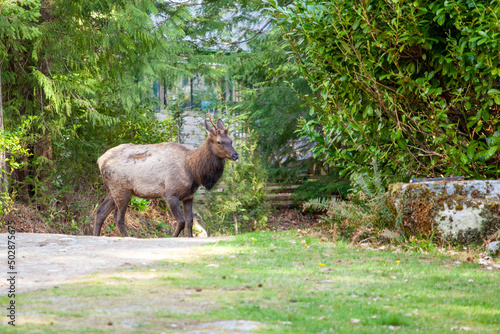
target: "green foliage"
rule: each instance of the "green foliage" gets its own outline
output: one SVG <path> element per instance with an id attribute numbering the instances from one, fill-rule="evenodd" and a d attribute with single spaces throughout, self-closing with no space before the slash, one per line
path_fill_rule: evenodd
<path id="1" fill-rule="evenodd" d="M 311 93 L 307 81 L 297 74 L 297 67 L 289 58 L 290 47 L 283 42 L 280 35 L 273 29 L 249 42 L 251 52 L 238 54 L 238 61 L 231 64 L 228 70 L 231 76 L 244 86 L 242 94 L 243 98 L 241 109 L 248 111 L 251 128 L 256 131 L 257 139 L 257 152 L 270 169 L 272 176 L 283 173 L 283 167 L 289 168 L 287 172 L 292 174 L 300 169 L 302 173 L 310 167 L 309 162 L 298 162 L 298 157 L 307 151 L 308 147 L 297 148 L 300 135 L 296 130 L 300 118 L 310 119 L 308 108 L 304 106 L 305 100 L 299 96 Z M 280 174 L 280 178 L 287 177 Z"/>
<path id="2" fill-rule="evenodd" d="M 163 124 L 152 122 L 152 113 L 147 110 L 158 102 L 152 91 L 152 82 L 158 77 L 173 79 L 187 72 L 188 64 L 197 62 L 192 60 L 193 51 L 183 39 L 185 25 L 192 20 L 187 6 L 157 7 L 153 0 L 124 1 L 57 1 L 44 2 L 43 8 L 39 1 L 3 2 L 0 9 L 0 34 L 3 42 L 0 46 L 0 72 L 2 85 L 5 129 L 14 130 L 28 117 L 35 116 L 22 143 L 31 155 L 23 172 L 17 174 L 21 200 L 48 206 L 55 191 L 69 191 L 75 183 L 72 177 L 64 179 L 65 174 L 87 175 L 94 179 L 97 174 L 95 158 L 112 145 L 123 141 L 146 142 L 157 142 L 171 139 L 174 132 L 173 123 Z"/>
<path id="3" fill-rule="evenodd" d="M 392 1 L 387 0 L 367 1 L 330 0 L 321 2 L 299 1 L 282 8 L 273 1 L 274 13 L 283 36 L 291 46 L 301 71 L 317 96 L 304 96 L 311 105 L 310 113 L 317 119 L 301 121 L 301 132 L 316 143 L 315 154 L 348 172 L 360 171 L 368 172 L 373 157 L 379 162 L 383 175 L 463 175 L 476 178 L 494 178 L 500 171 L 500 133 L 497 129 L 500 118 L 500 60 L 498 56 L 500 49 L 500 8 L 496 1 Z"/>
<path id="4" fill-rule="evenodd" d="M 339 172 L 333 172 L 327 175 L 322 176 L 317 179 L 311 179 L 306 182 L 295 189 L 292 195 L 295 202 L 305 202 L 312 199 L 317 198 L 318 194 L 320 194 L 326 198 L 334 197 L 347 198 L 348 193 L 351 188 L 349 181 L 344 179 L 339 178 Z"/>
<path id="5" fill-rule="evenodd" d="M 131 200 L 130 201 L 130 206 L 134 209 L 138 211 L 146 211 L 150 203 L 151 202 L 145 199 L 132 196 Z"/>
<path id="6" fill-rule="evenodd" d="M 22 139 L 26 134 L 27 129 L 29 125 L 30 120 L 26 120 L 17 130 L 10 132 L 0 129 L 0 152 L 2 152 L 2 158 L 6 159 L 1 162 L 5 165 L 0 165 L 0 217 L 1 217 L 9 213 L 12 209 L 15 196 L 15 191 L 11 190 L 9 186 L 9 176 L 11 175 L 12 171 L 21 167 L 25 164 L 24 158 L 29 155 L 29 151 L 22 146 Z M 3 156 L 4 153 L 8 153 L 8 156 Z"/>
<path id="7" fill-rule="evenodd" d="M 394 217 L 386 202 L 384 183 L 379 174 L 375 171 L 375 177 L 370 177 L 360 173 L 352 175 L 351 180 L 353 192 L 348 195 L 348 200 L 336 198 L 327 199 L 323 198 L 312 199 L 304 204 L 305 209 L 324 211 L 327 214 L 322 216 L 323 221 L 334 233 L 346 238 L 357 240 L 363 237 L 369 237 L 374 232 L 378 233 L 384 229 L 395 229 L 396 217 Z"/>
<path id="8" fill-rule="evenodd" d="M 137 144 L 151 144 L 165 142 L 176 141 L 179 131 L 177 120 L 173 118 L 167 118 L 161 121 L 155 119 L 154 115 L 145 117 L 141 122 L 133 122 L 126 119 L 121 125 L 121 129 L 111 129 L 110 134 L 108 134 L 108 139 L 113 132 L 118 137 L 116 143 L 126 143 L 131 142 Z"/>
<path id="9" fill-rule="evenodd" d="M 276 85 L 264 86 L 260 87 L 256 90 L 251 90 L 245 95 L 244 108 L 249 111 L 252 127 L 258 135 L 257 145 L 258 152 L 269 165 L 280 168 L 284 165 L 288 166 L 292 164 L 296 164 L 299 155 L 304 154 L 304 150 L 300 150 L 294 145 L 299 138 L 299 133 L 296 132 L 298 124 L 298 119 L 307 115 L 306 109 L 302 106 L 304 101 L 298 98 L 294 90 L 283 83 Z M 304 84 L 303 80 L 296 80 L 296 84 Z M 300 89 L 307 89 L 303 85 Z"/>
<path id="10" fill-rule="evenodd" d="M 255 134 L 249 131 L 243 139 L 234 140 L 233 144 L 240 156 L 239 161 L 235 163 L 227 161 L 221 182 L 225 185 L 222 188 L 205 193 L 203 197 L 204 205 L 198 208 L 207 228 L 211 234 L 226 234 L 235 231 L 241 232 L 267 228 L 267 215 L 270 209 L 269 205 L 265 200 L 265 185 L 267 178 L 266 169 L 262 167 L 262 162 L 255 152 L 256 148 Z M 236 120 L 227 121 L 233 132 L 237 131 Z"/>
<path id="11" fill-rule="evenodd" d="M 40 17 L 40 1 L 34 0 L 23 1 L 22 7 L 14 1 L 2 1 L 0 12 L 0 39 L 4 42 L 0 44 L 0 64 L 2 64 L 9 51 L 11 52 L 10 48 L 17 52 L 21 52 L 26 50 L 26 46 L 21 42 L 28 40 L 31 40 L 40 36 L 39 28 L 31 23 L 39 19 Z"/>

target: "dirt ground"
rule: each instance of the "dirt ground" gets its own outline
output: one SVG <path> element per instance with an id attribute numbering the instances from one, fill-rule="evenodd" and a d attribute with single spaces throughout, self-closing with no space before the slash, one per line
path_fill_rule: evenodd
<path id="1" fill-rule="evenodd" d="M 15 218 L 11 219 L 17 222 L 15 238 L 16 247 L 15 262 L 17 277 L 16 288 L 18 293 L 48 288 L 62 284 L 81 281 L 90 275 L 98 273 L 107 273 L 118 269 L 148 265 L 156 260 L 192 257 L 198 256 L 196 247 L 209 243 L 214 243 L 231 237 L 163 238 L 147 239 L 143 238 L 101 237 L 43 233 L 26 233 L 25 231 L 37 230 L 33 219 L 21 219 L 25 224 L 19 224 Z M 288 229 L 307 228 L 313 226 L 317 221 L 317 217 L 304 216 L 300 212 L 290 209 L 283 209 L 273 214 L 269 221 L 269 229 L 276 231 Z M 7 264 L 7 254 L 8 235 L 0 232 L 0 262 Z M 6 288 L 8 282 L 4 279 L 0 279 L 0 289 Z M 2 270 L 5 276 L 8 270 Z"/>
<path id="2" fill-rule="evenodd" d="M 113 275 L 117 270 L 151 265 L 153 262 L 164 259 L 183 259 L 202 256 L 199 246 L 210 243 L 215 243 L 232 237 L 143 239 L 114 237 L 70 236 L 61 234 L 17 233 L 15 238 L 16 246 L 16 293 L 53 288 L 65 283 L 88 281 L 90 275 L 98 273 L 101 278 Z M 186 323 L 182 320 L 172 322 L 167 316 L 159 319 L 147 314 L 142 316 L 144 310 L 168 312 L 173 310 L 189 312 L 210 310 L 215 302 L 209 300 L 192 303 L 184 301 L 192 292 L 188 289 L 163 291 L 152 295 L 146 300 L 134 294 L 99 300 L 62 296 L 50 296 L 50 303 L 43 294 L 32 297 L 29 304 L 23 305 L 17 324 L 50 324 L 55 331 L 63 332 L 77 328 L 86 327 L 105 331 L 112 329 L 121 333 L 135 333 L 141 322 L 156 324 L 146 332 L 157 332 L 158 328 L 168 329 L 176 333 L 191 334 L 229 334 L 249 334 L 263 327 L 259 322 L 242 320 L 219 321 L 208 323 Z M 2 262 L 7 263 L 7 253 L 8 235 L 4 232 L 0 237 L 2 248 Z M 64 317 L 64 322 L 57 318 L 57 314 L 75 314 L 90 309 L 95 312 L 85 317 Z M 0 289 L 7 291 L 8 287 L 6 279 L 1 279 Z M 0 326 L 0 333 L 6 322 L 5 317 Z M 150 272 L 151 278 L 155 278 L 155 272 Z M 126 272 L 121 271 L 121 276 L 127 276 Z M 36 306 L 43 305 L 42 309 Z"/>
<path id="3" fill-rule="evenodd" d="M 67 292 L 60 295 L 54 291 L 62 290 L 67 291 L 63 284 L 80 282 L 87 284 L 95 280 L 104 280 L 108 284 L 112 284 L 117 273 L 124 280 L 158 279 L 158 273 L 149 267 L 159 260 L 172 260 L 181 262 L 208 254 L 199 253 L 205 250 L 200 246 L 232 238 L 230 237 L 164 238 L 146 239 L 114 237 L 100 237 L 42 233 L 24 233 L 16 229 L 15 239 L 16 247 L 15 253 L 16 293 L 29 293 L 29 302 L 22 304 L 17 321 L 20 326 L 33 324 L 48 325 L 56 332 L 66 332 L 88 327 L 97 330 L 107 331 L 111 329 L 120 333 L 136 333 L 144 324 L 148 324 L 146 332 L 163 332 L 208 334 L 217 333 L 250 334 L 267 326 L 259 322 L 243 320 L 228 320 L 203 323 L 189 319 L 175 319 L 168 316 L 158 317 L 154 314 L 169 314 L 169 312 L 205 312 L 218 307 L 214 297 L 218 292 L 205 291 L 203 295 L 198 296 L 196 291 L 192 289 L 155 288 L 155 294 L 146 289 L 147 301 L 141 293 L 126 294 L 99 299 L 79 295 L 68 297 Z M 293 210 L 283 210 L 270 217 L 269 229 L 277 231 L 292 228 L 311 226 L 311 222 L 295 217 L 301 215 Z M 7 279 L 8 233 L 0 233 L 0 261 L 5 264 L 0 278 L 0 289 L 6 292 L 9 288 Z M 146 269 L 146 273 L 137 273 L 130 268 Z M 4 318 L 0 324 L 0 332 L 8 319 Z M 60 289 L 46 290 L 54 287 Z"/>
<path id="4" fill-rule="evenodd" d="M 148 265 L 157 260 L 181 258 L 197 256 L 197 246 L 220 241 L 230 237 L 144 239 L 113 237 L 74 236 L 56 234 L 23 233 L 16 233 L 16 252 L 17 292 L 23 292 L 52 287 L 61 284 L 80 281 L 95 273 L 106 273 L 121 268 Z M 0 243 L 4 249 L 1 253 L 1 263 L 7 263 L 7 234 L 0 234 Z M 0 282 L 0 289 L 4 290 L 7 286 L 7 280 L 3 278 Z"/>

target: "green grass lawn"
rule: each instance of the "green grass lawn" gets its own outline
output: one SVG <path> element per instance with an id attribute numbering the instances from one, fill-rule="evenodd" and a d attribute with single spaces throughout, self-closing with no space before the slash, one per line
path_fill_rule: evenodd
<path id="1" fill-rule="evenodd" d="M 456 260 L 445 255 L 389 250 L 366 250 L 341 242 L 334 243 L 321 242 L 315 237 L 303 237 L 294 231 L 279 233 L 265 232 L 241 235 L 232 240 L 198 248 L 199 256 L 184 262 L 165 261 L 152 266 L 124 270 L 108 275 L 95 275 L 86 282 L 61 286 L 57 288 L 23 294 L 18 297 L 19 308 L 17 332 L 36 333 L 95 333 L 104 332 L 127 333 L 171 333 L 189 329 L 192 324 L 227 319 L 250 320 L 262 322 L 261 333 L 371 333 L 406 332 L 442 333 L 462 331 L 481 333 L 500 333 L 500 272 L 483 269 L 477 264 L 465 262 L 458 264 Z M 0 332 L 15 333 L 12 328 L 1 326 Z"/>

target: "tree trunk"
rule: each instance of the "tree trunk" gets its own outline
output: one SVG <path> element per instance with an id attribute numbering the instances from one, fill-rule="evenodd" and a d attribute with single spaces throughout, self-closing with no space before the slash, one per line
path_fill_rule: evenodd
<path id="1" fill-rule="evenodd" d="M 193 109 L 193 101 L 194 103 L 193 98 L 193 78 L 190 78 L 190 111 L 194 110 Z"/>
<path id="2" fill-rule="evenodd" d="M 33 175 L 35 180 L 34 189 L 35 202 L 40 209 L 44 210 L 48 207 L 47 202 L 52 195 L 52 170 L 53 166 L 52 141 L 51 129 L 45 126 L 45 129 L 41 129 L 37 136 L 37 140 L 34 144 L 33 151 L 33 155 L 31 158 L 31 164 L 36 163 L 31 169 Z M 42 22 L 51 22 L 53 18 L 52 13 L 53 0 L 42 0 L 40 13 Z M 48 101 L 43 87 L 39 87 L 39 100 L 40 116 L 46 119 L 50 119 L 49 113 L 44 109 Z M 52 64 L 49 56 L 40 59 L 37 65 L 38 70 L 45 75 L 49 75 Z"/>
<path id="3" fill-rule="evenodd" d="M 6 171 L 7 171 L 6 158 L 6 154 L 5 149 L 0 147 L 0 192 L 6 192 L 8 189 L 8 183 Z M 2 86 L 1 75 L 2 71 L 1 70 L 1 65 L 0 68 L 0 134 L 3 132 L 4 128 L 3 112 L 2 95 Z"/>

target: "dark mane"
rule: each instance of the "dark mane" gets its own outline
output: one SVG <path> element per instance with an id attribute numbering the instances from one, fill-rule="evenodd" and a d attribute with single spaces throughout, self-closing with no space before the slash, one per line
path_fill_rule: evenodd
<path id="1" fill-rule="evenodd" d="M 207 190 L 211 190 L 222 176 L 224 169 L 225 161 L 213 153 L 210 148 L 211 144 L 208 137 L 203 144 L 197 149 L 191 152 L 191 153 L 187 160 L 189 168 L 194 178 L 195 182 L 204 186 Z"/>

